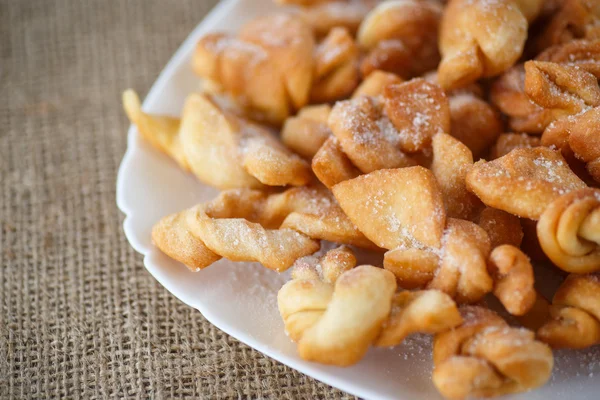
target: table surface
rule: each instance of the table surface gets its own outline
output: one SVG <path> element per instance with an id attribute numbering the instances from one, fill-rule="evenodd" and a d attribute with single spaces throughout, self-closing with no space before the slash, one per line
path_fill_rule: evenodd
<path id="1" fill-rule="evenodd" d="M 200 313 L 178 301 L 152 278 L 142 265 L 142 258 L 129 247 L 121 228 L 123 217 L 115 205 L 115 182 L 117 170 L 126 147 L 127 121 L 121 109 L 120 92 L 131 86 L 143 96 L 184 38 L 217 1 L 213 0 L 0 0 L 0 227 L 0 398 L 241 398 L 335 398 L 350 397 L 258 353 L 210 325 Z"/>

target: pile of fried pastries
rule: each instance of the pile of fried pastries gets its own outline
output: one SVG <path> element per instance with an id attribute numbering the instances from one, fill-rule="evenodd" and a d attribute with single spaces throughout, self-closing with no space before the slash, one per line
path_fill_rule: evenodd
<path id="1" fill-rule="evenodd" d="M 600 0 L 279 0 L 280 7 L 245 24 L 236 34 L 211 32 L 198 41 L 190 66 L 199 77 L 197 89 L 186 98 L 180 118 L 145 114 L 134 91 L 123 94 L 124 110 L 143 138 L 203 183 L 222 190 L 216 199 L 162 218 L 152 229 L 153 243 L 166 254 L 197 272 L 220 259 L 259 263 L 280 273 L 291 268 L 291 279 L 278 292 L 278 306 L 287 333 L 304 360 L 345 367 L 359 362 L 371 346 L 394 347 L 414 333 L 433 335 L 433 384 L 445 398 L 488 397 L 531 390 L 547 382 L 553 369 L 553 349 L 583 349 L 600 343 Z M 542 295 L 534 277 L 562 274 L 563 282 L 550 299 Z M 357 250 L 376 255 L 380 265 L 357 265 Z M 487 307 L 499 303 L 499 312 Z"/>

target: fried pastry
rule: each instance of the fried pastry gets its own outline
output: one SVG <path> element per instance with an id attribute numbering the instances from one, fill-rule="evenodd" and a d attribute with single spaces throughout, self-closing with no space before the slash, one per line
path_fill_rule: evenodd
<path id="1" fill-rule="evenodd" d="M 554 264 L 565 271 L 573 273 L 587 273 L 600 271 L 600 189 L 585 188 L 571 192 L 556 199 L 548 205 L 540 217 L 537 226 L 537 233 L 542 249 Z"/>
<path id="2" fill-rule="evenodd" d="M 322 103 L 340 99 L 347 97 L 353 92 L 358 85 L 359 81 L 359 72 L 358 68 L 359 50 L 352 37 L 346 29 L 342 28 L 334 28 L 329 33 L 325 39 L 316 47 L 314 55 L 314 66 L 313 81 L 309 100 L 313 103 Z"/>
<path id="3" fill-rule="evenodd" d="M 352 365 L 360 360 L 378 335 L 384 322 L 390 313 L 392 298 L 396 289 L 395 279 L 391 273 L 385 270 L 367 265 L 354 267 L 356 260 L 343 253 L 344 249 L 331 250 L 322 260 L 314 259 L 309 261 L 299 260 L 294 268 L 292 279 L 281 288 L 278 294 L 278 306 L 288 334 L 298 345 L 298 352 L 301 358 L 326 364 L 341 366 Z"/>
<path id="4" fill-rule="evenodd" d="M 467 85 L 482 77 L 496 76 L 512 66 L 522 54 L 529 24 L 541 9 L 543 2 L 539 0 L 531 1 L 500 0 L 496 1 L 480 0 L 450 0 L 444 11 L 440 28 L 440 40 L 439 45 L 442 59 L 438 69 L 438 79 L 443 89 L 451 89 Z"/>
<path id="5" fill-rule="evenodd" d="M 330 251 L 320 258 L 309 256 L 297 260 L 292 270 L 292 280 L 285 284 L 278 293 L 278 305 L 287 333 L 298 345 L 299 355 L 304 359 L 322 363 L 343 366 L 352 365 L 362 358 L 371 344 L 378 346 L 392 346 L 400 343 L 408 336 L 417 332 L 433 334 L 446 331 L 460 324 L 462 320 L 456 305 L 448 295 L 435 290 L 395 293 L 396 285 L 393 275 L 387 271 L 367 265 L 356 267 L 356 259 L 349 249 L 342 247 Z"/>
<path id="6" fill-rule="evenodd" d="M 308 106 L 301 109 L 296 116 L 287 118 L 281 132 L 281 137 L 282 141 L 285 145 L 296 153 L 310 160 L 317 152 L 331 134 L 331 132 L 327 125 L 328 118 L 332 108 L 327 104 L 320 105 Z"/>
<path id="7" fill-rule="evenodd" d="M 474 193 L 488 206 L 503 210 L 521 217 L 537 220 L 551 202 L 562 195 L 574 190 L 586 187 L 585 183 L 578 178 L 571 170 L 559 152 L 548 148 L 540 147 L 531 149 L 523 148 L 513 150 L 508 154 L 490 162 L 482 161 L 476 162 L 466 177 L 467 187 Z"/>
<path id="8" fill-rule="evenodd" d="M 481 201 L 473 194 L 467 190 L 465 180 L 467 173 L 473 164 L 473 157 L 471 151 L 461 141 L 447 134 L 441 133 L 434 136 L 432 141 L 433 155 L 433 160 L 430 168 L 435 176 L 441 190 L 442 191 L 448 217 L 470 220 L 474 219 L 475 217 L 483 207 Z"/>
<path id="9" fill-rule="evenodd" d="M 543 61 L 527 61 L 525 65 L 525 91 L 531 100 L 540 106 L 553 112 L 555 118 L 579 113 L 593 107 L 600 106 L 600 89 L 597 78 L 592 74 L 577 66 Z"/>
<path id="10" fill-rule="evenodd" d="M 572 274 L 567 277 L 554 296 L 550 311 L 550 318 L 537 332 L 538 338 L 554 348 L 567 348 L 578 349 L 600 344 L 600 277 L 596 274 L 577 275 Z"/>
<path id="11" fill-rule="evenodd" d="M 558 63 L 572 66 L 576 66 L 600 78 L 600 40 L 574 40 L 560 45 L 553 46 L 547 49 L 536 57 L 537 60 L 542 61 Z"/>
<path id="12" fill-rule="evenodd" d="M 578 175 L 582 176 L 580 171 L 577 170 L 578 164 L 582 164 L 590 175 L 596 182 L 600 182 L 600 139 L 598 133 L 598 122 L 600 119 L 600 107 L 596 107 L 580 114 L 561 119 L 549 126 L 544 132 L 541 139 L 541 143 L 546 146 L 554 146 L 560 150 L 570 164 L 573 170 L 580 173 Z"/>
<path id="13" fill-rule="evenodd" d="M 246 108 L 253 117 L 277 125 L 282 123 L 286 117 L 308 103 L 313 79 L 315 40 L 311 27 L 301 18 L 291 14 L 279 13 L 258 18 L 253 20 L 244 26 L 237 37 L 219 33 L 209 34 L 199 40 L 192 61 L 193 70 L 200 76 L 233 97 Z M 269 91 L 269 96 L 263 95 L 266 87 Z"/>
<path id="14" fill-rule="evenodd" d="M 503 124 L 499 114 L 490 104 L 471 93 L 462 93 L 449 96 L 449 101 L 451 120 L 451 128 L 449 132 L 468 147 L 476 160 L 482 157 L 487 149 L 494 143 L 503 130 Z"/>
<path id="15" fill-rule="evenodd" d="M 492 251 L 489 258 L 489 268 L 494 281 L 494 287 L 493 292 L 510 314 L 521 316 L 527 313 L 533 306 L 536 300 L 536 292 L 534 288 L 534 279 L 533 268 L 529 259 L 519 248 L 509 245 L 501 245 Z"/>
<path id="16" fill-rule="evenodd" d="M 491 86 L 490 97 L 491 102 L 500 109 L 503 113 L 509 117 L 508 122 L 510 129 L 516 132 L 524 132 L 532 134 L 541 134 L 546 127 L 556 118 L 552 110 L 543 108 L 531 101 L 525 91 L 525 69 L 523 64 L 518 64 L 506 71 L 495 80 Z"/>
<path id="17" fill-rule="evenodd" d="M 404 82 L 404 80 L 394 73 L 387 72 L 380 70 L 375 70 L 366 77 L 355 91 L 352 96 L 353 99 L 362 96 L 368 96 L 375 97 L 383 95 L 385 87 L 394 84 L 400 84 Z"/>
<path id="18" fill-rule="evenodd" d="M 451 399 L 463 399 L 473 397 L 487 397 L 527 391 L 543 385 L 550 377 L 553 366 L 552 352 L 548 346 L 536 340 L 532 332 L 523 328 L 512 328 L 501 318 L 491 310 L 475 306 L 465 306 L 460 309 L 464 322 L 458 327 L 435 336 L 434 344 L 434 361 L 433 382 L 442 395 Z"/>
<path id="19" fill-rule="evenodd" d="M 155 225 L 152 235 L 154 243 L 169 256 L 196 270 L 206 267 L 222 257 L 237 261 L 259 261 L 268 268 L 280 271 L 287 269 L 296 259 L 315 252 L 320 247 L 316 240 L 327 240 L 375 249 L 374 245 L 363 236 L 341 210 L 329 192 L 321 188 L 302 187 L 271 195 L 258 191 L 245 189 L 225 191 L 212 201 L 164 218 Z"/>
<path id="20" fill-rule="evenodd" d="M 317 1 L 312 5 L 306 7 L 301 10 L 301 15 L 312 28 L 316 35 L 320 37 L 327 35 L 334 27 L 342 27 L 346 29 L 353 35 L 357 32 L 361 23 L 372 8 L 380 2 L 377 0 L 333 0 L 331 1 Z"/>
<path id="21" fill-rule="evenodd" d="M 537 53 L 551 46 L 557 45 L 570 42 L 577 38 L 594 37 L 597 33 L 597 26 L 600 19 L 600 6 L 596 0 L 563 0 L 558 2 L 552 7 L 550 17 L 544 21 L 543 28 L 536 36 L 533 40 L 533 50 Z"/>
<path id="22" fill-rule="evenodd" d="M 305 185 L 311 178 L 310 168 L 306 162 L 283 146 L 275 136 L 264 127 L 241 118 L 223 109 L 205 95 L 192 93 L 186 100 L 180 122 L 172 118 L 152 116 L 141 111 L 139 100 L 134 92 L 128 91 L 123 94 L 124 106 L 132 123 L 136 124 L 143 137 L 156 147 L 169 155 L 185 170 L 189 170 L 203 182 L 220 189 L 235 188 L 262 188 L 266 186 Z"/>
<path id="23" fill-rule="evenodd" d="M 514 215 L 508 213 L 491 207 L 487 207 L 481 211 L 478 217 L 477 224 L 486 231 L 490 239 L 492 249 L 502 245 L 511 245 L 515 247 L 520 247 L 524 234 L 520 219 Z"/>
<path id="24" fill-rule="evenodd" d="M 486 261 L 490 251 L 490 241 L 485 231 L 472 222 L 446 217 L 443 195 L 432 172 L 422 167 L 381 170 L 335 185 L 332 190 L 341 207 L 364 235 L 379 246 L 389 250 L 384 256 L 384 267 L 394 273 L 400 287 L 409 289 L 418 288 L 436 289 L 445 292 L 461 303 L 476 302 L 492 289 L 493 282 L 487 271 Z"/>
<path id="25" fill-rule="evenodd" d="M 358 43 L 366 53 L 361 65 L 361 71 L 365 77 L 375 70 L 383 70 L 394 73 L 406 79 L 420 75 L 436 67 L 440 59 L 437 42 L 438 28 L 442 13 L 442 8 L 434 2 L 413 0 L 394 0 L 380 3 L 365 17 L 360 26 L 357 37 Z"/>
<path id="26" fill-rule="evenodd" d="M 525 133 L 518 134 L 516 133 L 504 133 L 498 137 L 495 144 L 491 147 L 489 156 L 491 160 L 499 158 L 506 155 L 516 148 L 533 148 L 538 147 L 542 144 L 540 137 L 529 135 Z"/>
<path id="27" fill-rule="evenodd" d="M 408 153 L 420 151 L 429 147 L 433 136 L 440 132 L 447 132 L 450 128 L 450 114 L 445 94 L 435 85 L 429 83 L 422 79 L 415 79 L 401 84 L 386 86 L 382 97 L 360 96 L 354 99 L 338 102 L 334 107 L 329 117 L 329 126 L 336 140 L 328 140 L 314 158 L 312 163 L 313 171 L 319 180 L 329 187 L 343 179 L 347 179 L 356 175 L 356 171 L 367 173 L 381 169 L 411 166 L 417 163 Z"/>

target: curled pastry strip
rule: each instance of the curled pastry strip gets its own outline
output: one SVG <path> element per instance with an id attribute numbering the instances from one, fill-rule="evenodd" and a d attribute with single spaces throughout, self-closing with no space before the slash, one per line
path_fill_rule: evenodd
<path id="1" fill-rule="evenodd" d="M 158 149 L 164 152 L 172 158 L 184 169 L 190 171 L 203 182 L 220 189 L 237 188 L 262 188 L 266 186 L 305 185 L 311 178 L 310 170 L 306 162 L 283 146 L 275 136 L 265 128 L 235 115 L 220 107 L 207 96 L 200 94 L 190 94 L 186 100 L 181 120 L 147 114 L 142 111 L 139 99 L 134 91 L 126 91 L 123 95 L 124 107 L 132 123 L 136 124 L 142 136 Z"/>
<path id="2" fill-rule="evenodd" d="M 431 143 L 432 136 L 440 132 L 447 132 L 450 128 L 450 119 L 448 103 L 445 95 L 440 88 L 421 79 L 414 79 L 406 83 L 386 86 L 382 97 L 359 96 L 350 100 L 339 102 L 334 106 L 329 118 L 329 126 L 337 141 L 328 141 L 313 159 L 313 172 L 325 185 L 330 186 L 344 179 L 357 176 L 358 172 L 367 173 L 381 169 L 411 166 L 417 163 L 406 153 L 413 153 L 427 148 Z"/>
<path id="3" fill-rule="evenodd" d="M 569 193 L 553 201 L 545 210 L 538 221 L 537 232 L 541 247 L 552 262 L 565 271 L 573 273 L 588 273 L 600 270 L 600 189 L 586 188 Z"/>
<path id="4" fill-rule="evenodd" d="M 594 37 L 597 33 L 597 26 L 600 19 L 600 9 L 597 5 L 597 1 L 581 0 L 564 0 L 559 2 L 555 2 L 558 6 L 552 12 L 549 19 L 543 25 L 544 29 L 533 39 L 533 49 L 536 53 L 547 48 L 547 47 L 570 42 L 577 38 Z"/>
<path id="5" fill-rule="evenodd" d="M 416 332 L 431 333 L 446 331 L 461 323 L 462 319 L 454 302 L 445 294 L 437 291 L 403 292 L 394 294 L 396 285 L 393 275 L 386 270 L 366 265 L 355 267 L 356 259 L 348 249 L 341 247 L 330 251 L 320 258 L 306 257 L 297 261 L 292 272 L 292 280 L 282 287 L 278 295 L 278 306 L 288 334 L 297 343 L 300 356 L 305 359 L 322 363 L 343 366 L 354 364 L 364 355 L 371 344 L 379 346 L 393 346 L 403 341 L 405 337 Z"/>
<path id="6" fill-rule="evenodd" d="M 550 307 L 550 319 L 536 332 L 539 338 L 554 348 L 569 348 L 578 349 L 600 344 L 600 277 L 596 274 L 579 275 L 570 274 L 560 287 L 554 296 L 552 305 Z"/>
<path id="7" fill-rule="evenodd" d="M 502 245 L 494 249 L 491 253 L 489 259 L 489 268 L 494 281 L 494 287 L 493 292 L 510 314 L 521 316 L 527 313 L 533 306 L 536 300 L 536 292 L 534 288 L 534 281 L 533 268 L 528 257 L 516 247 L 509 245 Z"/>
<path id="8" fill-rule="evenodd" d="M 313 82 L 311 90 L 310 99 L 311 103 L 322 103 L 344 98 L 348 97 L 358 85 L 359 81 L 359 73 L 358 66 L 359 50 L 353 38 L 347 30 L 343 28 L 334 28 L 329 33 L 325 39 L 316 47 L 314 55 L 314 65 Z"/>
<path id="9" fill-rule="evenodd" d="M 543 108 L 551 110 L 556 118 L 567 115 L 577 114 L 592 107 L 600 106 L 600 89 L 597 78 L 592 74 L 577 66 L 541 61 L 527 61 L 525 65 L 525 91 L 531 100 Z"/>
<path id="10" fill-rule="evenodd" d="M 536 57 L 537 60 L 558 63 L 578 67 L 600 78 L 600 40 L 574 40 L 563 44 L 550 47 Z"/>
<path id="11" fill-rule="evenodd" d="M 251 190 L 235 190 L 225 191 L 212 201 L 164 218 L 154 226 L 152 236 L 154 243 L 169 256 L 185 264 L 192 270 L 198 270 L 206 267 L 222 257 L 237 261 L 258 261 L 268 268 L 281 271 L 290 267 L 296 259 L 315 252 L 320 247 L 316 239 L 335 241 L 371 248 L 375 248 L 354 226 L 341 210 L 329 193 L 325 189 L 302 187 L 271 195 Z"/>
<path id="12" fill-rule="evenodd" d="M 542 144 L 546 146 L 554 146 L 560 149 L 570 163 L 573 168 L 579 164 L 586 169 L 589 174 L 596 182 L 600 182 L 600 137 L 597 133 L 597 126 L 600 119 L 600 107 L 596 107 L 580 114 L 561 119 L 549 126 L 544 132 L 541 139 Z"/>
<path id="13" fill-rule="evenodd" d="M 364 76 L 368 76 L 374 70 L 383 70 L 395 73 L 404 78 L 409 78 L 420 75 L 435 68 L 440 58 L 437 45 L 438 27 L 442 13 L 442 7 L 434 2 L 410 0 L 395 0 L 381 3 L 368 14 L 363 21 L 358 32 L 358 42 L 366 53 L 361 65 L 361 70 Z"/>
<path id="14" fill-rule="evenodd" d="M 211 82 L 214 88 L 231 95 L 247 108 L 255 119 L 261 119 L 276 125 L 281 124 L 288 115 L 306 105 L 309 99 L 314 69 L 313 53 L 315 49 L 315 40 L 311 27 L 301 18 L 291 14 L 280 13 L 254 19 L 243 27 L 237 37 L 219 33 L 208 34 L 199 40 L 192 61 L 193 70 L 200 76 Z M 263 95 L 266 87 L 269 91 L 269 96 Z"/>
<path id="15" fill-rule="evenodd" d="M 543 343 L 536 340 L 532 331 L 521 328 L 512 328 L 501 318 L 491 310 L 475 306 L 465 306 L 460 309 L 464 322 L 458 327 L 435 336 L 433 347 L 434 361 L 433 382 L 442 395 L 451 399 L 463 399 L 473 397 L 489 397 L 527 391 L 543 385 L 550 377 L 553 366 L 553 357 L 551 349 Z"/>
<path id="16" fill-rule="evenodd" d="M 331 134 L 331 132 L 327 125 L 328 118 L 331 111 L 331 106 L 326 104 L 322 105 L 307 106 L 301 109 L 296 116 L 287 118 L 282 129 L 281 136 L 282 142 L 293 151 L 307 159 L 312 159 L 312 158 Z"/>
<path id="17" fill-rule="evenodd" d="M 494 81 L 491 88 L 490 95 L 491 102 L 499 108 L 503 113 L 509 117 L 509 125 L 512 130 L 516 132 L 524 132 L 532 134 L 540 134 L 556 117 L 553 110 L 543 108 L 530 100 L 529 96 L 525 92 L 525 69 L 523 64 L 518 64 L 506 71 Z"/>
<path id="18" fill-rule="evenodd" d="M 468 172 L 466 180 L 468 188 L 480 198 L 487 206 L 499 209 L 521 217 L 537 220 L 551 202 L 555 199 L 568 192 L 587 187 L 571 169 L 558 151 L 543 147 L 535 148 L 520 148 L 513 150 L 508 154 L 493 161 L 480 161 L 474 164 L 473 168 Z"/>
<path id="19" fill-rule="evenodd" d="M 366 237 L 381 247 L 389 250 L 384 256 L 384 267 L 394 273 L 400 287 L 408 289 L 423 288 L 441 290 L 460 302 L 475 302 L 491 291 L 493 283 L 487 271 L 486 263 L 490 250 L 490 241 L 485 231 L 472 222 L 446 217 L 443 195 L 432 172 L 422 167 L 412 167 L 397 169 L 380 170 L 335 185 L 332 190 L 341 207 Z"/>
<path id="20" fill-rule="evenodd" d="M 527 2 L 510 0 L 503 0 L 491 2 L 484 0 L 451 0 L 446 7 L 441 21 L 439 46 L 442 57 L 438 70 L 438 78 L 442 88 L 449 89 L 464 86 L 480 78 L 498 75 L 513 65 L 521 55 L 527 37 L 528 21 L 533 20 L 541 8 L 542 1 Z"/>

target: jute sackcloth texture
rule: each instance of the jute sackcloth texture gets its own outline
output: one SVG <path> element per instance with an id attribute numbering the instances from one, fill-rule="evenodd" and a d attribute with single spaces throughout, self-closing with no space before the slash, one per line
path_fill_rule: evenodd
<path id="1" fill-rule="evenodd" d="M 141 257 L 128 246 L 121 228 L 122 217 L 115 204 L 115 181 L 118 166 L 126 148 L 127 122 L 120 105 L 120 91 L 131 86 L 143 95 L 184 38 L 217 1 L 213 0 L 0 0 L 0 298 L 0 398 L 61 398 L 341 398 L 347 396 L 290 369 L 237 342 L 208 323 L 201 314 L 178 301 L 145 272 Z"/>

